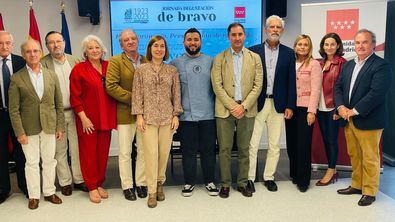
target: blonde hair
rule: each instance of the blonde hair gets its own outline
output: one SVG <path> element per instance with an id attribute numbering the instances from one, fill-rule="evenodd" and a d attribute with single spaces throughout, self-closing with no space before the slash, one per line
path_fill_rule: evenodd
<path id="1" fill-rule="evenodd" d="M 310 62 L 313 58 L 312 54 L 313 50 L 312 40 L 311 40 L 310 36 L 305 34 L 302 34 L 298 36 L 297 37 L 294 43 L 294 51 L 296 46 L 300 40 L 305 39 L 308 41 L 309 47 L 309 52 L 305 61 L 305 66 L 308 66 Z M 297 59 L 298 57 L 298 53 L 297 55 L 295 51 L 295 55 Z"/>

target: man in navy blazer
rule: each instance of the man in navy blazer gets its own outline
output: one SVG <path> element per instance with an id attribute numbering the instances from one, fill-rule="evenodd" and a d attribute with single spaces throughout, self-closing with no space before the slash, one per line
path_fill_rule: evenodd
<path id="1" fill-rule="evenodd" d="M 27 196 L 27 188 L 25 176 L 25 157 L 20 144 L 17 140 L 14 132 L 12 128 L 8 110 L 8 88 L 10 83 L 9 79 L 13 73 L 15 73 L 25 66 L 25 61 L 22 57 L 12 54 L 13 44 L 13 37 L 8 31 L 0 31 L 0 203 L 4 202 L 8 197 L 11 190 L 8 163 L 9 159 L 8 148 L 9 135 L 11 135 L 11 139 L 13 147 L 13 157 L 16 163 L 16 170 L 18 185 L 19 189 Z M 7 72 L 8 77 L 5 77 L 6 73 L 2 72 Z"/>
<path id="2" fill-rule="evenodd" d="M 250 47 L 250 50 L 260 55 L 264 70 L 264 82 L 262 90 L 258 100 L 258 113 L 255 119 L 253 134 L 250 143 L 250 161 L 247 188 L 254 192 L 255 190 L 253 182 L 255 179 L 257 159 L 257 154 L 264 127 L 267 127 L 268 133 L 268 147 L 265 170 L 263 176 L 264 184 L 269 191 L 277 191 L 277 186 L 274 180 L 274 174 L 276 170 L 280 155 L 280 142 L 281 134 L 284 123 L 284 119 L 291 119 L 296 105 L 296 85 L 295 56 L 293 50 L 279 42 L 281 36 L 284 30 L 284 23 L 283 19 L 276 15 L 271 15 L 266 21 L 265 32 L 267 36 L 266 42 Z"/>
<path id="3" fill-rule="evenodd" d="M 379 57 L 373 52 L 376 45 L 376 37 L 374 33 L 366 29 L 360 29 L 355 36 L 355 51 L 357 55 L 355 59 L 348 62 L 343 66 L 340 76 L 335 86 L 335 102 L 339 115 L 343 118 L 342 125 L 345 126 L 345 133 L 348 153 L 350 157 L 352 168 L 352 178 L 351 185 L 347 188 L 338 190 L 337 192 L 344 195 L 355 194 L 363 194 L 358 203 L 361 206 L 366 206 L 372 204 L 378 191 L 380 168 L 380 161 L 379 146 L 380 140 L 387 118 L 386 95 L 391 84 L 392 74 L 390 66 L 385 60 Z"/>

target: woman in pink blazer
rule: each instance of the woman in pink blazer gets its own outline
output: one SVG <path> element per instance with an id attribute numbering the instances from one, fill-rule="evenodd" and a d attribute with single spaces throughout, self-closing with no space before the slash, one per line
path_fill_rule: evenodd
<path id="1" fill-rule="evenodd" d="M 297 107 L 291 120 L 286 120 L 286 128 L 287 150 L 290 162 L 290 175 L 294 184 L 296 184 L 298 188 L 301 192 L 306 192 L 309 186 L 311 177 L 311 147 L 313 124 L 316 118 L 316 114 L 322 86 L 322 73 L 320 63 L 312 57 L 312 43 L 310 37 L 307 35 L 301 35 L 296 38 L 294 45 L 294 49 L 296 58 L 296 67 Z"/>

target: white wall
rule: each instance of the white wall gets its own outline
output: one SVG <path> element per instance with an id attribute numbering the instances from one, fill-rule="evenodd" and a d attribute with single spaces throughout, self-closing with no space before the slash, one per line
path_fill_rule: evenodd
<path id="1" fill-rule="evenodd" d="M 111 50 L 111 42 L 109 10 L 109 0 L 100 0 L 101 6 L 101 20 L 100 25 L 93 26 L 89 22 L 89 18 L 85 17 L 79 17 L 78 14 L 77 0 L 65 0 L 65 11 L 70 33 L 72 50 L 74 55 L 80 55 L 80 42 L 86 35 L 91 34 L 99 36 L 103 41 L 110 53 Z M 28 37 L 29 21 L 29 8 L 27 0 L 0 0 L 0 13 L 2 13 L 5 28 L 13 34 L 15 42 L 14 53 L 20 54 L 19 46 Z M 60 6 L 60 0 L 34 0 L 34 9 L 41 36 L 41 40 L 45 45 L 44 38 L 47 32 L 52 30 L 56 30 L 60 31 L 61 27 Z M 301 4 L 325 2 L 337 2 L 341 0 L 327 0 L 323 1 L 315 0 L 288 0 L 286 23 L 286 30 L 281 40 L 285 45 L 292 46 L 295 38 L 300 33 L 301 25 Z M 111 154 L 116 154 L 117 150 L 116 133 L 114 133 L 111 148 Z M 261 147 L 266 147 L 267 141 L 264 137 L 261 142 Z M 285 148 L 285 135 L 281 140 L 281 147 Z M 264 6 L 267 0 L 263 0 Z M 47 51 L 43 45 L 45 54 Z M 263 135 L 267 135 L 265 131 Z"/>

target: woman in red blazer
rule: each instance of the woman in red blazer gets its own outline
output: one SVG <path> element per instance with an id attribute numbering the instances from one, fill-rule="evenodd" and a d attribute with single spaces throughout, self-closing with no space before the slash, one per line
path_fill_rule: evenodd
<path id="1" fill-rule="evenodd" d="M 286 133 L 287 147 L 290 163 L 290 175 L 292 178 L 293 183 L 297 184 L 298 188 L 301 192 L 306 192 L 309 186 L 311 175 L 311 148 L 313 124 L 315 121 L 315 117 L 319 100 L 322 82 L 322 74 L 319 62 L 312 57 L 312 43 L 310 37 L 307 35 L 299 35 L 295 41 L 294 45 L 294 49 L 296 57 L 296 82 L 297 94 L 296 107 L 292 119 L 286 121 Z"/>
<path id="2" fill-rule="evenodd" d="M 82 50 L 85 61 L 76 65 L 73 69 L 70 76 L 70 102 L 73 109 L 79 118 L 76 118 L 76 124 L 78 137 L 81 169 L 82 173 L 86 185 L 89 190 L 89 196 L 91 201 L 98 204 L 103 199 L 108 198 L 108 192 L 102 188 L 102 183 L 104 182 L 111 138 L 111 130 L 116 128 L 116 108 L 115 101 L 105 93 L 105 79 L 108 62 L 103 60 L 106 50 L 101 40 L 97 37 L 93 35 L 88 35 L 82 42 Z"/>
<path id="3" fill-rule="evenodd" d="M 346 60 L 342 57 L 343 53 L 343 46 L 342 41 L 336 33 L 327 33 L 322 39 L 320 43 L 320 48 L 319 52 L 323 59 L 319 61 L 322 69 L 323 77 L 322 86 L 323 88 L 321 92 L 317 117 L 323 141 L 328 162 L 328 168 L 323 178 L 316 183 L 317 186 L 325 186 L 336 181 L 338 176 L 335 168 L 338 156 L 338 133 L 339 125 L 338 121 L 339 117 L 336 112 L 334 101 L 334 86 L 339 76 L 342 67 Z"/>

